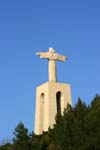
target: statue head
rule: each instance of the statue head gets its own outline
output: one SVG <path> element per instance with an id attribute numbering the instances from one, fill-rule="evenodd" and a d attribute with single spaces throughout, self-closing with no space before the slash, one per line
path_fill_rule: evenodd
<path id="1" fill-rule="evenodd" d="M 53 48 L 49 48 L 49 52 L 54 53 L 55 53 L 55 50 Z"/>

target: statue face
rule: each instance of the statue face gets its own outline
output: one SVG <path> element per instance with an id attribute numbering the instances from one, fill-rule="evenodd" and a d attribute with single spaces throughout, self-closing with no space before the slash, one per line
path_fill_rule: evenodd
<path id="1" fill-rule="evenodd" d="M 53 48 L 49 48 L 49 52 L 54 53 L 55 53 L 55 50 Z"/>

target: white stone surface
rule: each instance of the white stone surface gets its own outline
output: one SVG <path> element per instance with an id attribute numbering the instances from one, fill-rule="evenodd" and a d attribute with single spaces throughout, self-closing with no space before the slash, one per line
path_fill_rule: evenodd
<path id="1" fill-rule="evenodd" d="M 70 84 L 60 83 L 52 82 L 48 81 L 50 82 L 47 82 L 37 87 L 36 94 L 36 105 L 35 122 L 35 134 L 40 135 L 38 134 L 42 134 L 43 131 L 48 131 L 49 126 L 52 127 L 55 122 L 55 117 L 57 113 L 57 107 L 56 96 L 57 92 L 61 92 L 61 111 L 62 115 L 65 107 L 66 109 L 67 103 L 71 104 L 71 102 L 72 104 L 71 99 Z"/>
<path id="2" fill-rule="evenodd" d="M 43 58 L 48 59 L 48 69 L 49 67 L 48 71 L 49 81 L 56 82 L 57 80 L 56 76 L 57 78 L 56 71 L 56 63 L 57 59 L 59 61 L 64 61 L 68 58 L 55 52 L 56 51 L 52 48 L 49 48 L 49 52 L 39 52 L 35 54 L 40 56 L 40 58 Z"/>

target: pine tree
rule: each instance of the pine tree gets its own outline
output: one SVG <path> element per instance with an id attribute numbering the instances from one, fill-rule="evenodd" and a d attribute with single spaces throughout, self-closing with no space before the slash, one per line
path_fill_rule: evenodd
<path id="1" fill-rule="evenodd" d="M 98 95 L 96 95 L 92 101 L 91 104 L 89 111 L 89 112 L 86 117 L 86 122 L 85 120 L 86 124 L 86 129 L 87 133 L 86 140 L 86 149 L 96 150 L 100 150 L 100 96 Z"/>
<path id="2" fill-rule="evenodd" d="M 29 140 L 30 138 L 28 134 L 28 129 L 23 126 L 25 125 L 21 122 L 20 122 L 15 129 L 15 131 L 13 133 L 15 137 L 13 139 L 13 149 L 16 150 L 30 150 L 30 145 Z"/>

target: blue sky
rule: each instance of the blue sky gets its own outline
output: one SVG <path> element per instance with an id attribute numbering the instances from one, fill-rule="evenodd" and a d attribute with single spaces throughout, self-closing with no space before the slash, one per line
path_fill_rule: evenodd
<path id="1" fill-rule="evenodd" d="M 0 140 L 8 137 L 12 138 L 13 134 L 12 133 L 19 122 L 21 120 L 30 131 L 32 131 L 34 126 L 35 100 L 35 90 L 38 85 L 48 80 L 47 67 L 47 60 L 43 60 L 36 56 L 34 52 L 41 51 L 47 51 L 49 47 L 54 47 L 57 52 L 64 55 L 68 56 L 69 60 L 64 63 L 57 62 L 57 66 L 58 82 L 67 82 L 71 84 L 72 100 L 74 106 L 77 101 L 77 97 L 81 97 L 88 105 L 91 101 L 97 92 L 100 94 L 100 73 L 99 69 L 100 63 L 100 0 L 41 0 L 1 0 L 0 3 L 0 121 Z"/>

